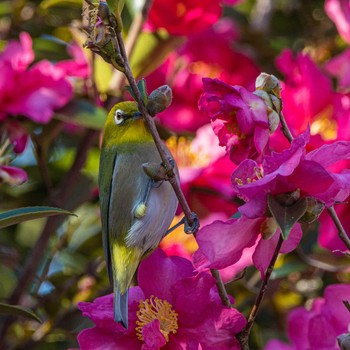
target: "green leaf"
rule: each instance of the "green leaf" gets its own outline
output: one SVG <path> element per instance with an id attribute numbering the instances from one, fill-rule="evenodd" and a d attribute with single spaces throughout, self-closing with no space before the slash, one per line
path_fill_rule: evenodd
<path id="1" fill-rule="evenodd" d="M 306 198 L 302 198 L 298 200 L 292 205 L 284 205 L 274 198 L 273 196 L 269 195 L 268 198 L 268 206 L 272 215 L 275 219 L 281 230 L 284 240 L 286 240 L 291 230 L 297 221 L 303 216 L 306 211 L 307 207 L 307 202 Z"/>
<path id="2" fill-rule="evenodd" d="M 67 106 L 60 110 L 60 112 L 55 114 L 54 117 L 59 120 L 92 129 L 97 130 L 102 130 L 107 116 L 107 112 L 102 108 L 98 107 L 94 105 L 88 101 L 84 100 L 77 100 L 70 102 Z"/>
<path id="3" fill-rule="evenodd" d="M 0 314 L 13 315 L 22 316 L 33 319 L 34 320 L 40 323 L 42 323 L 41 319 L 31 310 L 30 309 L 15 305 L 3 304 L 5 303 L 0 303 Z"/>
<path id="4" fill-rule="evenodd" d="M 53 207 L 41 206 L 36 207 L 28 207 L 20 208 L 4 212 L 0 214 L 0 228 L 2 228 L 16 224 L 21 222 L 40 218 L 57 215 L 76 215 L 69 211 L 62 209 Z"/>
<path id="5" fill-rule="evenodd" d="M 145 79 L 142 79 L 138 81 L 137 85 L 142 97 L 142 99 L 145 105 L 147 105 L 148 99 L 148 97 L 146 83 Z"/>

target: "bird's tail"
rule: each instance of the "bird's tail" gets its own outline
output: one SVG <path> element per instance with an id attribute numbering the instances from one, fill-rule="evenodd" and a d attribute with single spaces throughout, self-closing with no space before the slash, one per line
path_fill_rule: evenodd
<path id="1" fill-rule="evenodd" d="M 112 252 L 113 279 L 114 297 L 114 320 L 121 323 L 126 328 L 128 328 L 128 289 L 142 256 L 142 250 L 137 247 L 128 247 L 118 243 L 113 245 Z"/>
<path id="2" fill-rule="evenodd" d="M 128 329 L 128 290 L 123 294 L 120 293 L 117 283 L 115 283 L 114 288 L 114 318 L 115 322 L 118 322 L 122 324 L 124 328 Z"/>

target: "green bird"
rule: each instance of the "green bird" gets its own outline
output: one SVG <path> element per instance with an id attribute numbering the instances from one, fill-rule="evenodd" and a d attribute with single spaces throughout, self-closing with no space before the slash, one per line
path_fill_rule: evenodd
<path id="1" fill-rule="evenodd" d="M 144 172 L 143 167 L 144 163 L 161 164 L 161 159 L 152 137 L 135 102 L 130 101 L 117 103 L 108 114 L 104 129 L 100 160 L 99 177 L 99 183 L 102 229 L 104 251 L 109 278 L 114 290 L 114 318 L 116 322 L 121 322 L 124 327 L 128 328 L 128 290 L 136 270 L 141 260 L 156 248 L 163 237 L 167 234 L 167 230 L 174 217 L 178 202 L 171 185 L 168 181 L 154 181 Z M 168 151 L 171 158 L 170 151 L 164 147 Z"/>

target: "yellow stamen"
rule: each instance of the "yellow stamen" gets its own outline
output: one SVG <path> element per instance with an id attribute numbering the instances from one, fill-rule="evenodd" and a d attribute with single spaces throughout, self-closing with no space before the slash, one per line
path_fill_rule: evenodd
<path id="1" fill-rule="evenodd" d="M 337 123 L 333 118 L 332 120 L 333 108 L 332 106 L 328 106 L 322 111 L 317 115 L 315 117 L 311 124 L 311 135 L 320 134 L 323 139 L 327 141 L 330 140 L 335 140 L 337 137 Z"/>
<path id="2" fill-rule="evenodd" d="M 165 300 L 162 300 L 152 295 L 149 299 L 144 300 L 140 300 L 139 311 L 137 311 L 137 315 L 138 321 L 136 321 L 137 327 L 135 328 L 137 337 L 140 340 L 144 340 L 142 334 L 142 328 L 146 325 L 157 319 L 160 323 L 160 331 L 164 336 L 167 342 L 169 342 L 169 333 L 176 334 L 178 327 L 178 314 L 172 309 L 172 305 Z"/>
<path id="3" fill-rule="evenodd" d="M 235 178 L 234 181 L 238 186 L 242 186 L 248 184 L 250 184 L 254 182 L 263 178 L 264 176 L 264 170 L 261 165 L 260 167 L 256 166 L 258 167 L 254 167 L 254 177 L 252 178 L 248 177 L 244 179 L 239 178 Z"/>

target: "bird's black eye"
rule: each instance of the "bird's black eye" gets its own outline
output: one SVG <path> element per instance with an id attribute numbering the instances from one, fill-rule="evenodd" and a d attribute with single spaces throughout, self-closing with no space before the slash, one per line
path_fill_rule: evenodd
<path id="1" fill-rule="evenodd" d="M 124 122 L 125 116 L 123 111 L 119 109 L 118 108 L 115 112 L 114 117 L 115 123 L 118 125 L 122 124 Z"/>

